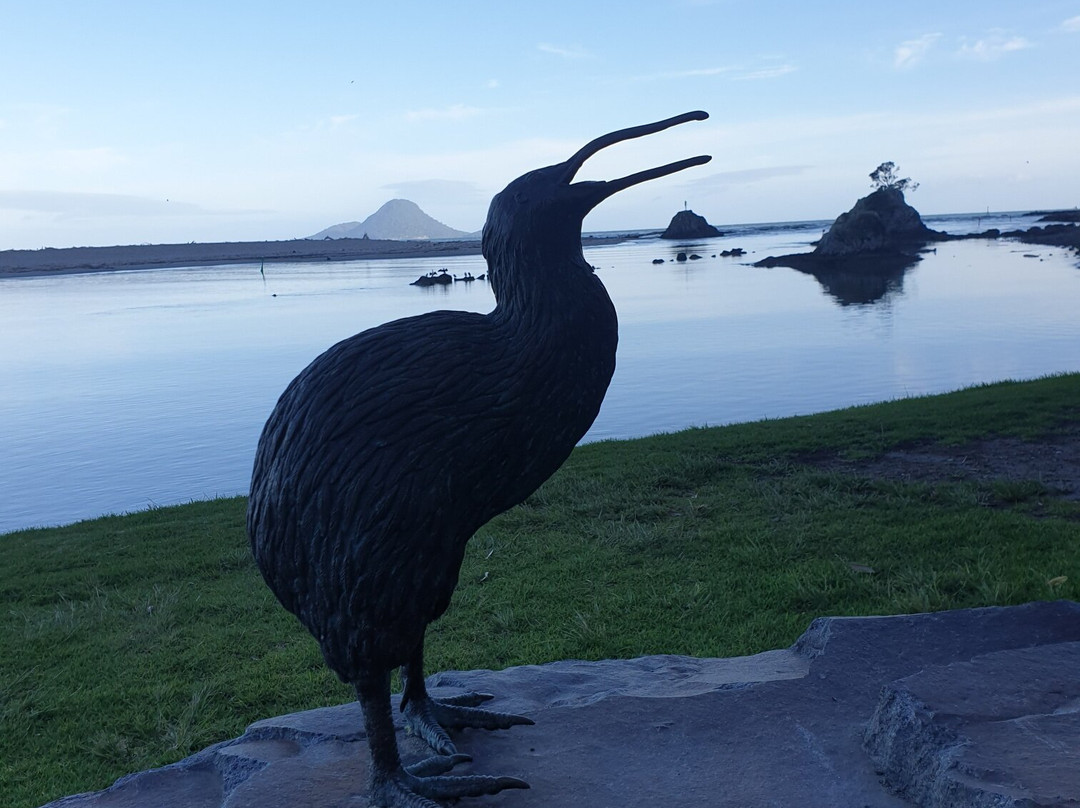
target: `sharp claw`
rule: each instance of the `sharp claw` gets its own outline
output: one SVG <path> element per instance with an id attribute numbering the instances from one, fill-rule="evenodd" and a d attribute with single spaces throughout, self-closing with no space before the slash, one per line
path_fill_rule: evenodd
<path id="1" fill-rule="evenodd" d="M 438 699 L 441 703 L 454 706 L 458 706 L 475 707 L 487 701 L 494 699 L 494 695 L 492 694 L 471 691 L 456 695 Z"/>
<path id="2" fill-rule="evenodd" d="M 432 756 L 413 764 L 404 767 L 405 771 L 416 777 L 427 777 L 444 774 L 461 763 L 470 762 L 473 758 L 467 754 L 457 753 L 449 755 L 438 755 Z"/>
<path id="3" fill-rule="evenodd" d="M 471 728 L 477 728 L 490 730 L 503 729 L 508 729 L 514 726 L 527 725 L 532 725 L 536 722 L 524 716 L 478 709 L 474 707 L 470 707 L 450 705 L 445 700 L 432 700 L 432 713 L 440 725 L 448 729 Z"/>
<path id="4" fill-rule="evenodd" d="M 496 785 L 499 790 L 508 789 L 530 789 L 530 785 L 526 782 L 518 778 L 506 776 L 501 776 L 496 778 Z"/>
<path id="5" fill-rule="evenodd" d="M 476 775 L 468 776 L 437 776 L 414 780 L 411 784 L 415 793 L 432 800 L 444 800 L 495 794 L 505 789 L 528 789 L 529 785 L 519 778 L 503 776 L 499 777 Z"/>
<path id="6" fill-rule="evenodd" d="M 441 808 L 434 800 L 455 800 L 460 798 L 495 794 L 504 789 L 529 788 L 528 784 L 518 778 L 482 776 L 417 776 L 407 770 L 400 770 L 375 780 L 369 796 L 373 805 L 389 808 Z"/>
<path id="7" fill-rule="evenodd" d="M 451 741 L 448 736 L 432 748 L 441 756 L 447 756 L 452 757 L 459 754 L 453 741 Z"/>

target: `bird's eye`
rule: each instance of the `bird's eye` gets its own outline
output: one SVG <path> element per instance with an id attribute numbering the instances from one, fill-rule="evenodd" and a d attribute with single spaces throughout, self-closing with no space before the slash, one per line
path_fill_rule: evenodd
<path id="1" fill-rule="evenodd" d="M 522 204 L 528 202 L 528 196 L 522 192 L 515 192 L 514 198 L 517 203 Z"/>

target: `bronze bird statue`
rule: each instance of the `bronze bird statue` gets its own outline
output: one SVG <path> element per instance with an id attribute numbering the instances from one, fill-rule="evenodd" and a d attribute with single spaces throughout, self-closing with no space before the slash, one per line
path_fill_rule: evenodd
<path id="1" fill-rule="evenodd" d="M 390 322 L 343 340 L 322 353 L 289 384 L 266 423 L 257 448 L 246 524 L 255 561 L 276 597 L 316 638 L 328 667 L 354 689 L 363 711 L 371 758 L 369 793 L 372 804 L 392 808 L 436 807 L 438 801 L 528 786 L 513 777 L 455 776 L 445 773 L 463 759 L 445 730 L 464 727 L 501 728 L 530 723 L 529 719 L 480 709 L 481 693 L 440 701 L 428 696 L 422 669 L 425 628 L 446 610 L 456 585 L 467 541 L 489 519 L 523 501 L 559 468 L 596 418 L 616 365 L 617 319 L 613 303 L 581 252 L 583 217 L 607 197 L 630 186 L 708 162 L 709 156 L 694 157 L 610 181 L 571 182 L 585 160 L 607 146 L 708 116 L 692 111 L 667 120 L 617 131 L 592 141 L 564 163 L 534 170 L 515 180 L 491 201 L 481 244 L 497 306 L 488 314 L 441 310 Z M 438 754 L 409 768 L 401 764 L 392 715 L 390 675 L 397 666 L 402 668 L 404 721 Z"/>

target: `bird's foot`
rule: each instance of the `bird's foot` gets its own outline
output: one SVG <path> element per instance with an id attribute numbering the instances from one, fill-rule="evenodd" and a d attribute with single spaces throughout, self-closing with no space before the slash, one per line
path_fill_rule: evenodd
<path id="1" fill-rule="evenodd" d="M 528 784 L 518 778 L 471 775 L 467 776 L 449 776 L 441 774 L 468 757 L 463 755 L 433 757 L 383 778 L 379 778 L 373 783 L 370 795 L 371 805 L 380 808 L 440 808 L 439 801 L 495 794 L 503 790 L 512 788 L 525 789 L 529 788 Z M 429 777 L 428 772 L 440 772 Z M 426 772 L 422 777 L 420 771 Z"/>
<path id="2" fill-rule="evenodd" d="M 523 716 L 480 709 L 477 705 L 494 698 L 489 694 L 471 692 L 443 699 L 435 699 L 426 695 L 408 700 L 403 709 L 407 729 L 422 738 L 433 749 L 441 755 L 455 755 L 456 748 L 447 733 L 446 729 L 475 728 L 491 730 L 508 729 L 513 726 L 535 724 L 532 720 Z"/>

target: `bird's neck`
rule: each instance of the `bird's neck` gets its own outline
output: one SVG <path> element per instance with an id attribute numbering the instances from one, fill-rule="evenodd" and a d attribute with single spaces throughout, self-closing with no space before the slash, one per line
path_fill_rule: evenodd
<path id="1" fill-rule="evenodd" d="M 579 250 L 553 250 L 543 243 L 533 242 L 527 245 L 518 245 L 488 260 L 490 282 L 497 302 L 497 308 L 507 314 L 527 321 L 537 316 L 547 319 L 566 309 L 575 310 L 593 305 L 598 291 L 606 299 L 606 292 Z"/>

